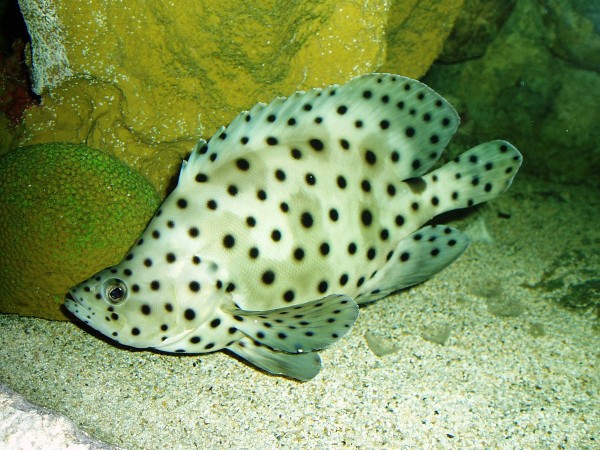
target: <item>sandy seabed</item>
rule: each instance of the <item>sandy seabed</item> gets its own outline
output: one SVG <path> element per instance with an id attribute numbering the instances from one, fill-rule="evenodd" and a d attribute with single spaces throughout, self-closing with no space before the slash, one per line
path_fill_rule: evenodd
<path id="1" fill-rule="evenodd" d="M 266 374 L 222 352 L 198 356 L 176 356 L 120 349 L 91 335 L 74 324 L 0 314 L 0 381 L 30 400 L 69 417 L 90 435 L 107 443 L 127 449 L 198 448 L 269 449 L 280 448 L 524 448 L 585 449 L 600 448 L 600 324 L 594 308 L 567 309 L 559 304 L 576 295 L 580 303 L 600 302 L 600 191 L 591 187 L 550 183 L 520 174 L 507 194 L 450 224 L 468 232 L 475 241 L 453 265 L 425 283 L 365 307 L 348 336 L 322 352 L 323 370 L 313 381 L 302 383 Z M 365 342 L 367 331 L 397 352 L 378 358 Z M 443 345 L 426 338 L 449 328 L 451 333 Z"/>

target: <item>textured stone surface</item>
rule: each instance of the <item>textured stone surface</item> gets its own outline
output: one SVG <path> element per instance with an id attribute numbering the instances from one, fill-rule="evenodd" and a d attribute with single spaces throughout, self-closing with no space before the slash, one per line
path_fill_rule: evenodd
<path id="1" fill-rule="evenodd" d="M 151 184 L 116 158 L 81 145 L 53 144 L 43 144 L 17 149 L 0 158 L 0 286 L 0 311 L 60 320 L 67 319 L 60 308 L 68 288 L 99 270 L 119 261 L 141 232 L 159 204 L 159 197 Z"/>
<path id="2" fill-rule="evenodd" d="M 482 56 L 490 42 L 492 42 L 514 9 L 516 0 L 465 0 L 464 6 L 455 22 L 453 31 L 444 43 L 443 50 L 438 59 L 443 62 L 458 62 Z"/>
<path id="3" fill-rule="evenodd" d="M 277 95 L 288 95 L 296 90 L 343 82 L 357 75 L 382 68 L 413 77 L 421 76 L 438 55 L 464 0 L 421 2 L 414 0 L 339 1 L 335 0 L 290 2 L 268 1 L 247 3 L 243 2 L 198 1 L 148 2 L 133 0 L 124 3 L 102 0 L 84 6 L 77 0 L 20 0 L 20 4 L 32 39 L 34 89 L 42 95 L 42 105 L 31 110 L 27 116 L 25 142 L 34 143 L 58 140 L 84 142 L 93 147 L 106 149 L 141 171 L 164 193 L 183 156 L 188 153 L 199 137 L 210 137 L 219 126 L 228 123 L 241 110 L 250 108 L 258 101 L 269 101 Z"/>
<path id="4" fill-rule="evenodd" d="M 28 402 L 21 396 L 0 383 L 0 440 L 4 449 L 51 450 L 75 449 L 80 450 L 108 450 L 117 448 L 91 438 L 77 427 L 71 420 L 59 414 Z"/>
<path id="5" fill-rule="evenodd" d="M 547 27 L 547 10 L 541 7 L 538 0 L 518 0 L 515 10 L 496 38 L 488 47 L 483 57 L 458 64 L 445 64 L 435 65 L 424 80 L 446 96 L 459 112 L 462 123 L 453 142 L 455 149 L 467 148 L 480 142 L 495 138 L 506 138 L 524 153 L 524 170 L 554 181 L 585 182 L 599 186 L 600 158 L 600 112 L 597 95 L 600 91 L 600 73 L 577 67 L 555 53 L 547 46 L 548 38 L 552 33 Z M 581 33 L 588 33 L 582 28 Z"/>
<path id="6" fill-rule="evenodd" d="M 543 10 L 543 19 L 547 29 L 546 42 L 555 54 L 581 68 L 600 72 L 600 2 L 596 0 L 566 0 L 562 1 L 538 0 L 540 6 Z"/>

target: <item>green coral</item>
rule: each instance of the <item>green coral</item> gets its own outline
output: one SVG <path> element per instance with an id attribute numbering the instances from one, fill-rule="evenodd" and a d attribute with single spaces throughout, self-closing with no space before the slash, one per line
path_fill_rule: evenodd
<path id="1" fill-rule="evenodd" d="M 103 152 L 79 144 L 49 143 L 17 148 L 0 159 L 0 283 L 0 312 L 16 313 L 60 320 L 66 318 L 60 307 L 68 288 L 106 266 L 117 263 L 139 235 L 161 202 L 154 187 L 142 176 L 117 159 Z"/>

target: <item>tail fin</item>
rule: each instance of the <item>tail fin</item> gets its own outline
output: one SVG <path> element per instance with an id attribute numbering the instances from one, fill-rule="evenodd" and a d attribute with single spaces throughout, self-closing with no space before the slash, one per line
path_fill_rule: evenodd
<path id="1" fill-rule="evenodd" d="M 496 140 L 481 144 L 472 148 L 444 166 L 424 176 L 423 180 L 427 183 L 427 194 L 438 207 L 438 213 L 471 206 L 493 199 L 507 190 L 511 184 L 522 162 L 522 156 L 518 150 L 508 142 L 500 140 Z"/>

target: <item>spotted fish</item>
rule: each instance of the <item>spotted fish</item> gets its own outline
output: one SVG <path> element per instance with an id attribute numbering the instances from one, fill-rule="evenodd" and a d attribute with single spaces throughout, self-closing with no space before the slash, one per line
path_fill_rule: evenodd
<path id="1" fill-rule="evenodd" d="M 65 305 L 76 317 L 115 341 L 128 346 L 177 353 L 202 353 L 227 349 L 268 372 L 302 380 L 313 378 L 322 367 L 317 351 L 340 339 L 350 328 L 358 315 L 358 304 L 374 301 L 398 290 L 425 280 L 455 260 L 469 244 L 464 234 L 447 226 L 422 226 L 437 214 L 491 200 L 509 187 L 521 163 L 521 154 L 506 141 L 493 141 L 478 145 L 440 168 L 430 171 L 459 125 L 459 116 L 440 95 L 418 81 L 392 74 L 370 74 L 353 79 L 345 85 L 314 89 L 259 105 L 238 115 L 228 127 L 221 127 L 208 142 L 201 140 L 182 167 L 177 187 L 163 203 L 140 238 L 120 263 L 104 270 L 71 289 Z"/>

